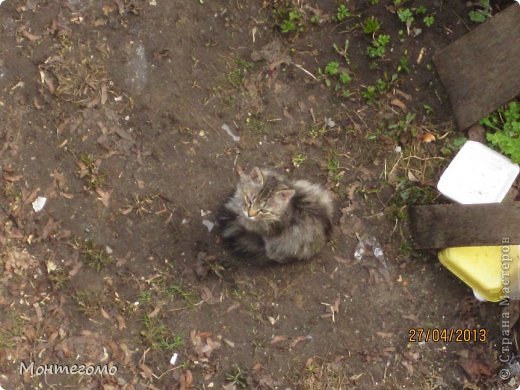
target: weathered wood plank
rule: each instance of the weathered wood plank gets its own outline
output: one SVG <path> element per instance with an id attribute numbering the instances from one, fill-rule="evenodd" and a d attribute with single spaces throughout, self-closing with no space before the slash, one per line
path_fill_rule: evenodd
<path id="1" fill-rule="evenodd" d="M 436 54 L 433 59 L 442 82 L 447 90 L 455 117 L 461 130 L 469 127 L 503 104 L 520 94 L 520 5 L 515 3 Z"/>
<path id="2" fill-rule="evenodd" d="M 413 206 L 409 208 L 410 225 L 414 246 L 418 249 L 435 249 L 458 246 L 501 245 L 504 238 L 508 238 L 511 244 L 520 244 L 520 202 L 513 202 L 509 203 L 465 205 L 455 204 L 450 204 L 419 206 Z"/>

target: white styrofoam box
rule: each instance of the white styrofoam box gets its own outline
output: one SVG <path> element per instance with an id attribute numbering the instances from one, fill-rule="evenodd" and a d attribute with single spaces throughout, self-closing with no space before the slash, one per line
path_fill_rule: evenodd
<path id="1" fill-rule="evenodd" d="M 499 203 L 503 200 L 517 176 L 520 169 L 518 165 L 511 162 L 508 158 L 478 142 L 468 140 L 463 146 L 442 175 L 437 185 L 438 190 L 444 195 L 458 203 L 465 204 Z"/>

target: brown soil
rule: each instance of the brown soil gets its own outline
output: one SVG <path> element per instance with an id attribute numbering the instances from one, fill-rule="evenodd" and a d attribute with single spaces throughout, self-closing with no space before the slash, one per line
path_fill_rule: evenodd
<path id="1" fill-rule="evenodd" d="M 8 390 L 22 388 L 158 388 L 208 388 L 400 389 L 499 388 L 497 350 L 499 311 L 497 305 L 477 303 L 471 291 L 440 265 L 433 254 L 412 252 L 401 207 L 413 201 L 434 201 L 437 176 L 449 160 L 453 140 L 459 139 L 444 92 L 431 63 L 433 53 L 474 28 L 464 2 L 423 2 L 436 21 L 430 29 L 417 19 L 414 25 L 423 31 L 410 37 L 388 2 L 349 1 L 353 16 L 340 23 L 332 19 L 339 3 L 329 0 L 295 5 L 304 15 L 303 31 L 284 34 L 277 25 L 276 12 L 291 2 L 231 1 L 62 0 L 5 1 L 0 7 L 0 113 L 1 201 L 0 218 L 0 386 Z M 215 211 L 233 187 L 235 162 L 245 167 L 264 166 L 327 185 L 336 194 L 337 214 L 333 238 L 324 252 L 312 262 L 261 268 L 233 258 L 202 222 L 215 222 Z M 489 343 L 409 342 L 410 328 L 484 328 L 489 330 Z M 118 367 L 116 375 L 20 375 L 20 362 L 27 364 L 112 364 Z M 371 40 L 357 25 L 371 15 L 376 16 L 392 39 L 384 59 L 373 61 L 365 53 Z M 332 60 L 350 69 L 352 95 L 345 99 L 326 86 L 319 73 Z M 386 279 L 383 265 L 369 255 L 359 262 L 352 257 L 359 236 L 367 233 L 376 236 L 383 246 L 389 275 Z M 395 73 L 401 57 L 407 56 L 410 68 L 371 102 L 360 96 L 367 86 Z M 417 165 L 411 157 L 406 165 L 395 150 L 398 145 L 433 164 Z M 408 199 L 398 183 L 413 183 L 417 199 Z M 39 195 L 48 198 L 43 211 L 34 212 L 31 204 Z M 342 48 L 349 39 L 348 64 L 332 47 Z M 224 123 L 241 139 L 237 143 L 221 127 Z M 436 141 L 426 144 L 425 134 L 435 135 Z M 311 15 L 319 15 L 322 23 L 310 23 Z M 179 354 L 175 366 L 169 363 L 173 353 Z M 402 42 L 397 32 L 404 29 Z"/>

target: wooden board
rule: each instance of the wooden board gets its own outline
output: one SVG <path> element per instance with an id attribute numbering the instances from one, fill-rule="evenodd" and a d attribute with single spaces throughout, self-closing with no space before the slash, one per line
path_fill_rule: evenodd
<path id="1" fill-rule="evenodd" d="M 503 238 L 508 238 L 511 244 L 520 244 L 520 202 L 513 202 L 509 203 L 469 205 L 451 204 L 420 206 L 413 206 L 409 208 L 410 225 L 414 246 L 418 249 L 438 249 L 447 247 L 460 246 L 501 245 Z"/>
<path id="2" fill-rule="evenodd" d="M 477 122 L 497 108 L 520 94 L 520 5 L 515 3 L 436 54 L 433 59 L 442 82 L 448 92 L 454 115 L 461 130 L 465 129 Z"/>

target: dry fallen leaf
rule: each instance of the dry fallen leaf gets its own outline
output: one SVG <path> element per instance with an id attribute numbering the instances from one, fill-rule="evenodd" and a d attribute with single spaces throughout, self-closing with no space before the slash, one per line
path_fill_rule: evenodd
<path id="1" fill-rule="evenodd" d="M 149 318 L 153 318 L 157 316 L 159 313 L 161 309 L 161 305 L 159 305 L 149 314 L 148 315 Z"/>
<path id="2" fill-rule="evenodd" d="M 33 34 L 24 29 L 24 30 L 21 31 L 22 36 L 23 36 L 30 41 L 35 41 L 41 39 L 42 37 L 38 35 Z"/>
<path id="3" fill-rule="evenodd" d="M 287 336 L 283 335 L 278 335 L 280 336 L 273 336 L 271 340 L 270 344 L 274 344 L 279 342 L 287 340 Z"/>
<path id="4" fill-rule="evenodd" d="M 125 329 L 126 327 L 126 323 L 124 318 L 120 315 L 116 315 L 116 319 L 118 324 L 118 329 L 121 330 Z"/>
<path id="5" fill-rule="evenodd" d="M 100 101 L 103 106 L 107 101 L 108 97 L 108 90 L 107 83 L 105 82 L 103 82 L 101 86 L 101 97 Z"/>
<path id="6" fill-rule="evenodd" d="M 390 103 L 390 104 L 395 106 L 399 108 L 404 112 L 406 113 L 407 112 L 407 108 L 404 102 L 399 99 L 395 98 Z"/>
<path id="7" fill-rule="evenodd" d="M 429 143 L 435 141 L 436 139 L 435 135 L 434 135 L 430 133 L 424 133 L 419 136 L 419 141 L 425 143 Z"/>
<path id="8" fill-rule="evenodd" d="M 303 341 L 308 340 L 312 340 L 312 336 L 308 335 L 306 336 L 299 336 L 293 339 L 289 344 L 290 348 L 293 348 L 298 344 Z"/>
<path id="9" fill-rule="evenodd" d="M 34 303 L 33 306 L 35 310 L 37 317 L 37 318 L 40 323 L 43 319 L 43 316 L 41 308 L 38 303 Z"/>
<path id="10" fill-rule="evenodd" d="M 180 390 L 186 390 L 191 388 L 193 384 L 193 377 L 192 372 L 188 369 L 181 374 L 181 375 L 179 379 Z"/>
<path id="11" fill-rule="evenodd" d="M 408 170 L 407 174 L 408 178 L 409 181 L 414 182 L 419 182 L 420 180 L 413 174 L 411 170 Z"/>
<path id="12" fill-rule="evenodd" d="M 100 311 L 102 316 L 106 319 L 110 319 L 110 315 L 101 307 L 100 306 Z"/>
<path id="13" fill-rule="evenodd" d="M 492 375 L 492 371 L 490 367 L 484 362 L 478 359 L 464 359 L 459 361 L 459 365 L 463 368 L 467 375 L 473 380 L 477 380 L 481 376 L 488 377 Z"/>
<path id="14" fill-rule="evenodd" d="M 82 262 L 78 262 L 68 274 L 71 277 L 75 276 L 79 271 L 82 268 L 83 264 Z"/>
<path id="15" fill-rule="evenodd" d="M 152 379 L 153 377 L 153 371 L 147 366 L 143 363 L 142 363 L 137 366 L 141 369 L 141 370 L 144 377 L 148 379 Z"/>
<path id="16" fill-rule="evenodd" d="M 111 195 L 111 191 L 104 191 L 99 188 L 96 188 L 95 192 L 100 196 L 97 199 L 101 201 L 103 205 L 107 208 L 109 207 L 109 200 Z"/>
<path id="17" fill-rule="evenodd" d="M 410 320 L 411 321 L 418 324 L 419 320 L 417 316 L 418 315 L 412 314 L 405 314 L 401 316 L 404 319 Z"/>

